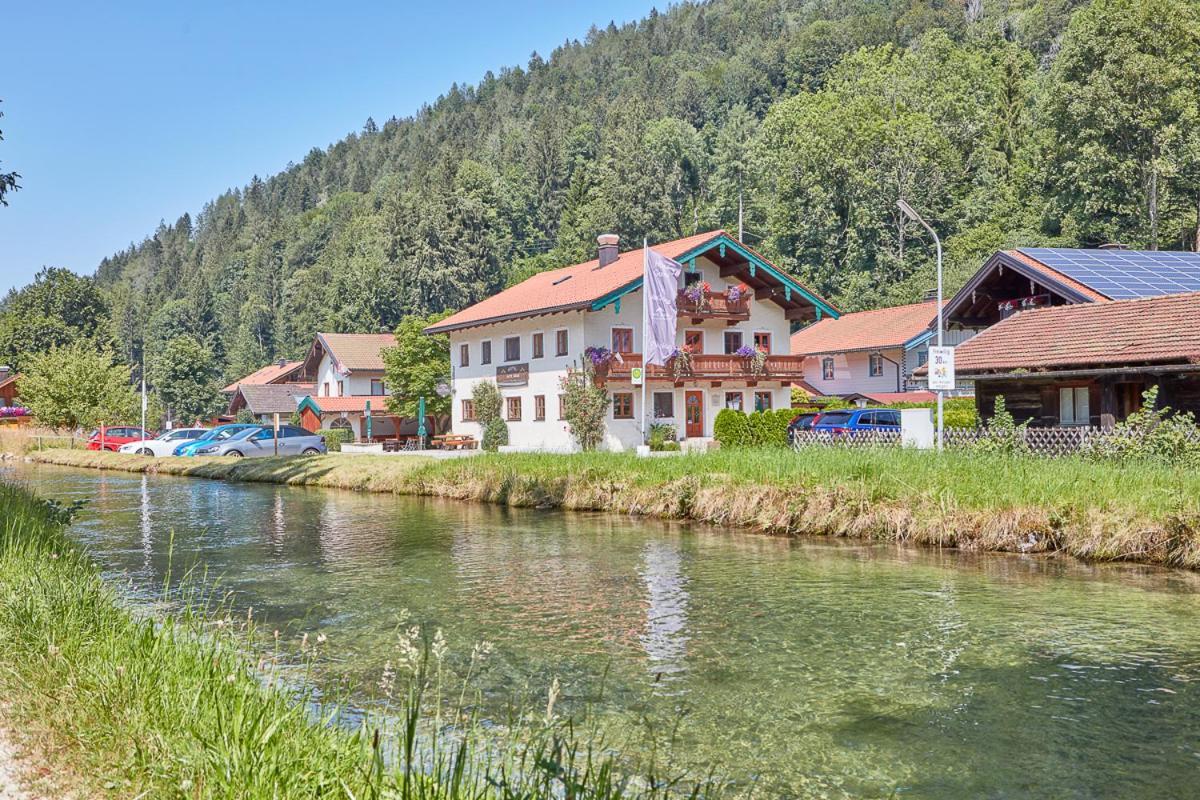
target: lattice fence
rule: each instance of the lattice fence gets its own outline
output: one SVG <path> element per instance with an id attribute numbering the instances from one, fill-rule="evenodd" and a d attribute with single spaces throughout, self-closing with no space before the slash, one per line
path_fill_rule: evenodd
<path id="1" fill-rule="evenodd" d="M 805 430 L 795 432 L 792 445 L 797 448 L 813 446 L 841 447 L 846 448 L 875 447 L 892 447 L 900 445 L 901 437 L 900 432 L 886 431 L 850 431 L 836 434 L 826 431 Z"/>
<path id="2" fill-rule="evenodd" d="M 1077 452 L 1091 439 L 1099 437 L 1129 436 L 1135 434 L 1112 430 L 1106 431 L 1098 427 L 1084 427 L 1028 428 L 1023 431 L 1024 439 L 1029 453 L 1048 456 L 1066 456 Z M 901 441 L 901 436 L 898 432 L 875 431 L 852 431 L 836 434 L 823 431 L 798 431 L 792 443 L 797 448 L 818 446 L 851 448 L 872 447 L 897 447 Z M 990 435 L 986 428 L 947 428 L 944 432 L 944 440 L 946 448 L 969 448 Z M 1200 427 L 1196 433 L 1196 439 L 1200 442 Z"/>

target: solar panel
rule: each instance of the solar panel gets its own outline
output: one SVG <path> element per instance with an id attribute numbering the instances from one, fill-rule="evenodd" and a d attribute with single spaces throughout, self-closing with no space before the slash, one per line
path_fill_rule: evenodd
<path id="1" fill-rule="evenodd" d="M 1099 250 L 1044 248 L 1023 248 L 1019 251 L 1112 299 L 1130 299 L 1200 291 L 1200 253 L 1177 251 L 1141 251 L 1110 249 Z"/>

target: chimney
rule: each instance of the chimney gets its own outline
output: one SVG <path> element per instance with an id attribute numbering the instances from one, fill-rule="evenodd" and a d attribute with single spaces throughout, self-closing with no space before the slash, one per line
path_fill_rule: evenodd
<path id="1" fill-rule="evenodd" d="M 286 359 L 281 358 L 277 361 L 277 365 L 280 369 L 281 368 L 285 367 L 287 363 Z"/>
<path id="2" fill-rule="evenodd" d="M 604 267 L 618 259 L 618 252 L 619 236 L 615 234 L 603 234 L 597 237 L 599 257 L 599 267 Z"/>

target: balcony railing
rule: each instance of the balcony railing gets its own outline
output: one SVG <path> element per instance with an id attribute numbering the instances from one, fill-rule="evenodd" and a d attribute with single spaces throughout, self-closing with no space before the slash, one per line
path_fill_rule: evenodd
<path id="1" fill-rule="evenodd" d="M 648 380 L 677 382 L 695 380 L 799 380 L 804 377 L 803 356 L 783 355 L 768 355 L 760 370 L 756 371 L 753 360 L 733 355 L 715 354 L 698 354 L 690 356 L 690 364 L 677 366 L 670 361 L 665 365 L 649 365 L 645 376 Z M 621 354 L 621 361 L 614 359 L 596 371 L 597 378 L 601 380 L 618 381 L 629 380 L 632 368 L 642 366 L 642 354 Z"/>
<path id="2" fill-rule="evenodd" d="M 750 315 L 749 308 L 749 290 L 742 290 L 735 299 L 731 299 L 728 292 L 719 293 L 708 291 L 703 292 L 698 295 L 690 295 L 686 289 L 679 291 L 677 298 L 677 312 L 679 317 L 693 318 L 697 322 L 704 319 L 724 319 L 732 322 L 748 320 Z"/>

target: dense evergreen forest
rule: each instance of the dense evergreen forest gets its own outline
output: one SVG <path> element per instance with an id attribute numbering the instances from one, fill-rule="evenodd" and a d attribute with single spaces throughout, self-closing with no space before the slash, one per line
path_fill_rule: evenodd
<path id="1" fill-rule="evenodd" d="M 316 332 L 393 329 L 405 315 L 462 307 L 536 271 L 591 257 L 598 232 L 618 232 L 626 243 L 669 239 L 716 227 L 737 231 L 739 199 L 744 203 L 744 239 L 848 310 L 918 300 L 932 284 L 932 242 L 895 210 L 901 195 L 929 216 L 945 241 L 950 285 L 962 280 L 992 251 L 1005 246 L 1126 244 L 1139 247 L 1194 248 L 1200 229 L 1200 3 L 1190 0 L 713 0 L 680 4 L 631 24 L 596 29 L 522 65 L 488 73 L 474 86 L 456 86 L 412 117 L 372 121 L 327 149 L 316 148 L 278 175 L 250 180 L 99 263 L 94 281 L 77 282 L 54 270 L 6 300 L 0 323 L 0 351 L 18 366 L 23 353 L 86 336 L 111 344 L 119 359 L 135 366 L 182 335 L 200 343 L 225 378 L 244 374 L 277 357 L 299 356 Z"/>

